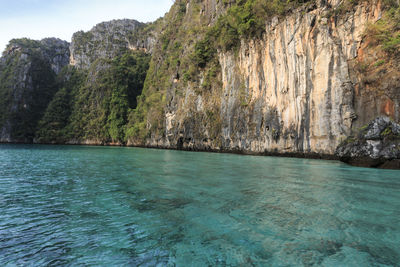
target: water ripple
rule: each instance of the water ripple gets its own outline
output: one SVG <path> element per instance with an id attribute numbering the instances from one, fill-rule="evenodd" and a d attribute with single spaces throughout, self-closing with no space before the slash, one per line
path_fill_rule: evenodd
<path id="1" fill-rule="evenodd" d="M 314 160 L 240 156 L 236 155 L 121 148 L 91 147 L 0 145 L 0 264 L 15 266 L 256 266 L 400 266 L 400 172 L 355 168 L 336 162 Z"/>

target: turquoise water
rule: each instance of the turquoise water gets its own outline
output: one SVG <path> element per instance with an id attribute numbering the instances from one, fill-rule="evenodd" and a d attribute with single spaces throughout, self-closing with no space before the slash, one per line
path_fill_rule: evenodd
<path id="1" fill-rule="evenodd" d="M 0 145 L 0 266 L 65 266 L 288 266 L 400 266 L 400 171 L 354 168 L 338 162 L 285 158 L 245 156 L 226 154 L 200 153 L 132 148 L 53 146 Z"/>

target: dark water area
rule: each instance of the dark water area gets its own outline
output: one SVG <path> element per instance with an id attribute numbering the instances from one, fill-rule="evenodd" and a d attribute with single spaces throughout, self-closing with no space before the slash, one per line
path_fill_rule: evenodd
<path id="1" fill-rule="evenodd" d="M 334 161 L 233 155 L 133 148 L 67 146 L 13 145 L 0 145 L 0 266 L 248 266 L 400 266 L 400 171 L 357 168 Z"/>

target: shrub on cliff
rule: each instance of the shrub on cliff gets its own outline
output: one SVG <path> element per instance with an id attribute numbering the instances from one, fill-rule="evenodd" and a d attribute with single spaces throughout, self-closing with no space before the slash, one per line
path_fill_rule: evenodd
<path id="1" fill-rule="evenodd" d="M 52 69 L 50 63 L 44 52 L 45 48 L 39 42 L 24 38 L 11 40 L 4 55 L 2 68 L 0 74 L 0 130 L 3 126 L 10 127 L 7 130 L 12 140 L 20 142 L 31 142 L 33 139 L 37 123 L 42 116 L 48 104 L 58 89 L 55 81 L 56 75 Z"/>
<path id="2" fill-rule="evenodd" d="M 397 0 L 386 0 L 383 2 L 384 12 L 382 18 L 373 24 L 369 24 L 366 30 L 365 35 L 369 37 L 373 41 L 372 44 L 380 46 L 389 56 L 400 56 L 400 8 L 399 4 Z"/>
<path id="3" fill-rule="evenodd" d="M 127 122 L 129 110 L 137 107 L 137 97 L 141 94 L 148 67 L 150 56 L 142 52 L 136 51 L 129 51 L 113 60 L 97 60 L 89 70 L 78 70 L 71 67 L 60 74 L 60 90 L 50 103 L 40 123 L 36 133 L 38 142 L 63 142 L 73 140 L 83 141 L 87 139 L 103 142 L 115 142 L 124 143 L 125 137 L 125 126 Z"/>
<path id="4" fill-rule="evenodd" d="M 211 61 L 216 54 L 217 48 L 226 51 L 239 48 L 241 39 L 260 38 L 265 31 L 265 25 L 267 19 L 277 15 L 279 16 L 283 15 L 290 10 L 302 4 L 314 1 L 312 0 L 275 0 L 271 1 L 259 0 L 238 0 L 228 8 L 226 14 L 219 17 L 215 25 L 207 30 L 204 38 L 196 43 L 193 59 L 195 64 L 203 69 L 207 63 Z"/>
<path id="5" fill-rule="evenodd" d="M 228 9 L 227 13 L 219 18 L 215 26 L 210 30 L 215 38 L 218 47 L 226 51 L 237 47 L 240 43 L 240 39 L 247 38 L 260 37 L 265 30 L 265 24 L 267 19 L 277 15 L 283 15 L 290 10 L 302 4 L 314 1 L 312 0 L 274 0 L 270 1 L 260 0 L 238 0 Z"/>
<path id="6" fill-rule="evenodd" d="M 72 110 L 73 103 L 72 105 L 73 98 L 77 93 L 84 81 L 85 73 L 72 67 L 65 67 L 58 77 L 58 85 L 61 89 L 56 94 L 49 104 L 43 117 L 39 122 L 35 136 L 36 141 L 41 143 L 64 142 L 68 140 L 73 135 L 64 129 L 68 125 Z"/>

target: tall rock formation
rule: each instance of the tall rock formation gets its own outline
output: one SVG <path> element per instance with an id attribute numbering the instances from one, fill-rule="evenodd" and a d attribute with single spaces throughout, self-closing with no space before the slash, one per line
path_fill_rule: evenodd
<path id="1" fill-rule="evenodd" d="M 27 39 L 15 39 L 11 41 L 4 52 L 0 62 L 0 142 L 32 142 L 36 128 L 36 124 L 43 114 L 48 104 L 58 89 L 56 81 L 56 76 L 64 66 L 68 64 L 69 60 L 69 43 L 53 38 L 48 38 L 41 41 L 34 41 Z"/>
<path id="2" fill-rule="evenodd" d="M 70 48 L 71 54 L 69 68 L 59 77 L 62 87 L 51 102 L 38 126 L 38 130 L 35 136 L 35 142 L 44 143 L 93 144 L 124 144 L 125 128 L 128 110 L 136 107 L 136 99 L 141 93 L 155 36 L 154 32 L 155 24 L 145 24 L 132 20 L 124 19 L 100 23 L 87 32 L 78 32 L 73 35 Z"/>
<path id="3" fill-rule="evenodd" d="M 241 38 L 240 45 L 230 49 L 215 47 L 216 62 L 210 64 L 208 56 L 213 51 L 207 48 L 207 28 L 220 27 L 216 14 L 223 14 L 228 9 L 228 15 L 234 21 L 235 10 L 229 10 L 232 3 L 224 4 L 211 0 L 200 1 L 177 2 L 166 18 L 170 26 L 175 28 L 167 43 L 161 38 L 155 50 L 143 95 L 143 105 L 149 106 L 142 116 L 146 126 L 129 139 L 131 144 L 200 150 L 237 151 L 252 153 L 307 155 L 333 155 L 337 146 L 351 133 L 355 126 L 363 125 L 386 111 L 381 108 L 373 108 L 366 113 L 370 104 L 364 92 L 365 86 L 361 80 L 365 78 L 354 66 L 362 64 L 360 55 L 365 48 L 367 26 L 375 23 L 383 17 L 381 1 L 359 1 L 358 5 L 348 1 L 331 0 L 325 1 L 312 1 L 287 11 L 284 15 L 265 17 L 264 32 L 260 38 Z M 400 84 L 397 78 L 386 91 L 391 97 L 370 91 L 368 98 L 375 98 L 378 106 L 389 103 L 393 119 L 399 119 L 399 98 L 398 89 Z M 205 28 L 198 36 L 189 37 L 185 29 L 190 28 L 195 22 Z M 164 109 L 152 108 L 148 98 L 158 98 L 156 105 L 163 105 Z M 191 63 L 200 66 L 194 76 L 187 71 Z M 199 50 L 205 62 L 195 59 Z M 175 54 L 180 59 L 171 59 Z M 159 83 L 163 78 L 166 83 Z"/>
<path id="4" fill-rule="evenodd" d="M 70 48 L 71 55 L 70 60 L 70 64 L 79 68 L 87 69 L 98 59 L 112 59 L 122 54 L 128 50 L 143 50 L 147 52 L 151 52 L 155 39 L 152 31 L 148 31 L 144 35 L 143 30 L 148 25 L 134 20 L 124 19 L 122 20 L 114 20 L 100 23 L 87 32 L 80 31 L 75 33 L 72 38 L 72 42 Z"/>
<path id="5" fill-rule="evenodd" d="M 354 60 L 362 41 L 366 25 L 377 21 L 381 15 L 380 6 L 368 3 L 356 6 L 352 11 L 334 19 L 327 17 L 329 10 L 329 4 L 334 5 L 334 1 L 320 2 L 317 6 L 301 8 L 281 20 L 276 17 L 267 23 L 266 32 L 262 39 L 243 42 L 237 56 L 233 53 L 220 53 L 220 63 L 222 67 L 223 93 L 221 99 L 222 115 L 222 126 L 223 146 L 254 152 L 304 153 L 332 154 L 341 140 L 350 134 L 353 122 L 357 117 L 353 103 L 354 99 L 354 86 L 350 77 L 349 61 Z M 246 96 L 246 108 L 241 107 L 239 99 L 241 86 Z"/>
<path id="6" fill-rule="evenodd" d="M 74 34 L 71 44 L 52 37 L 38 41 L 23 39 L 12 40 L 0 60 L 0 142 L 101 144 L 108 143 L 123 143 L 128 110 L 136 107 L 136 99 L 141 92 L 148 67 L 148 61 L 155 42 L 157 25 L 163 20 L 147 24 L 125 19 L 100 23 L 88 32 L 79 32 Z"/>

